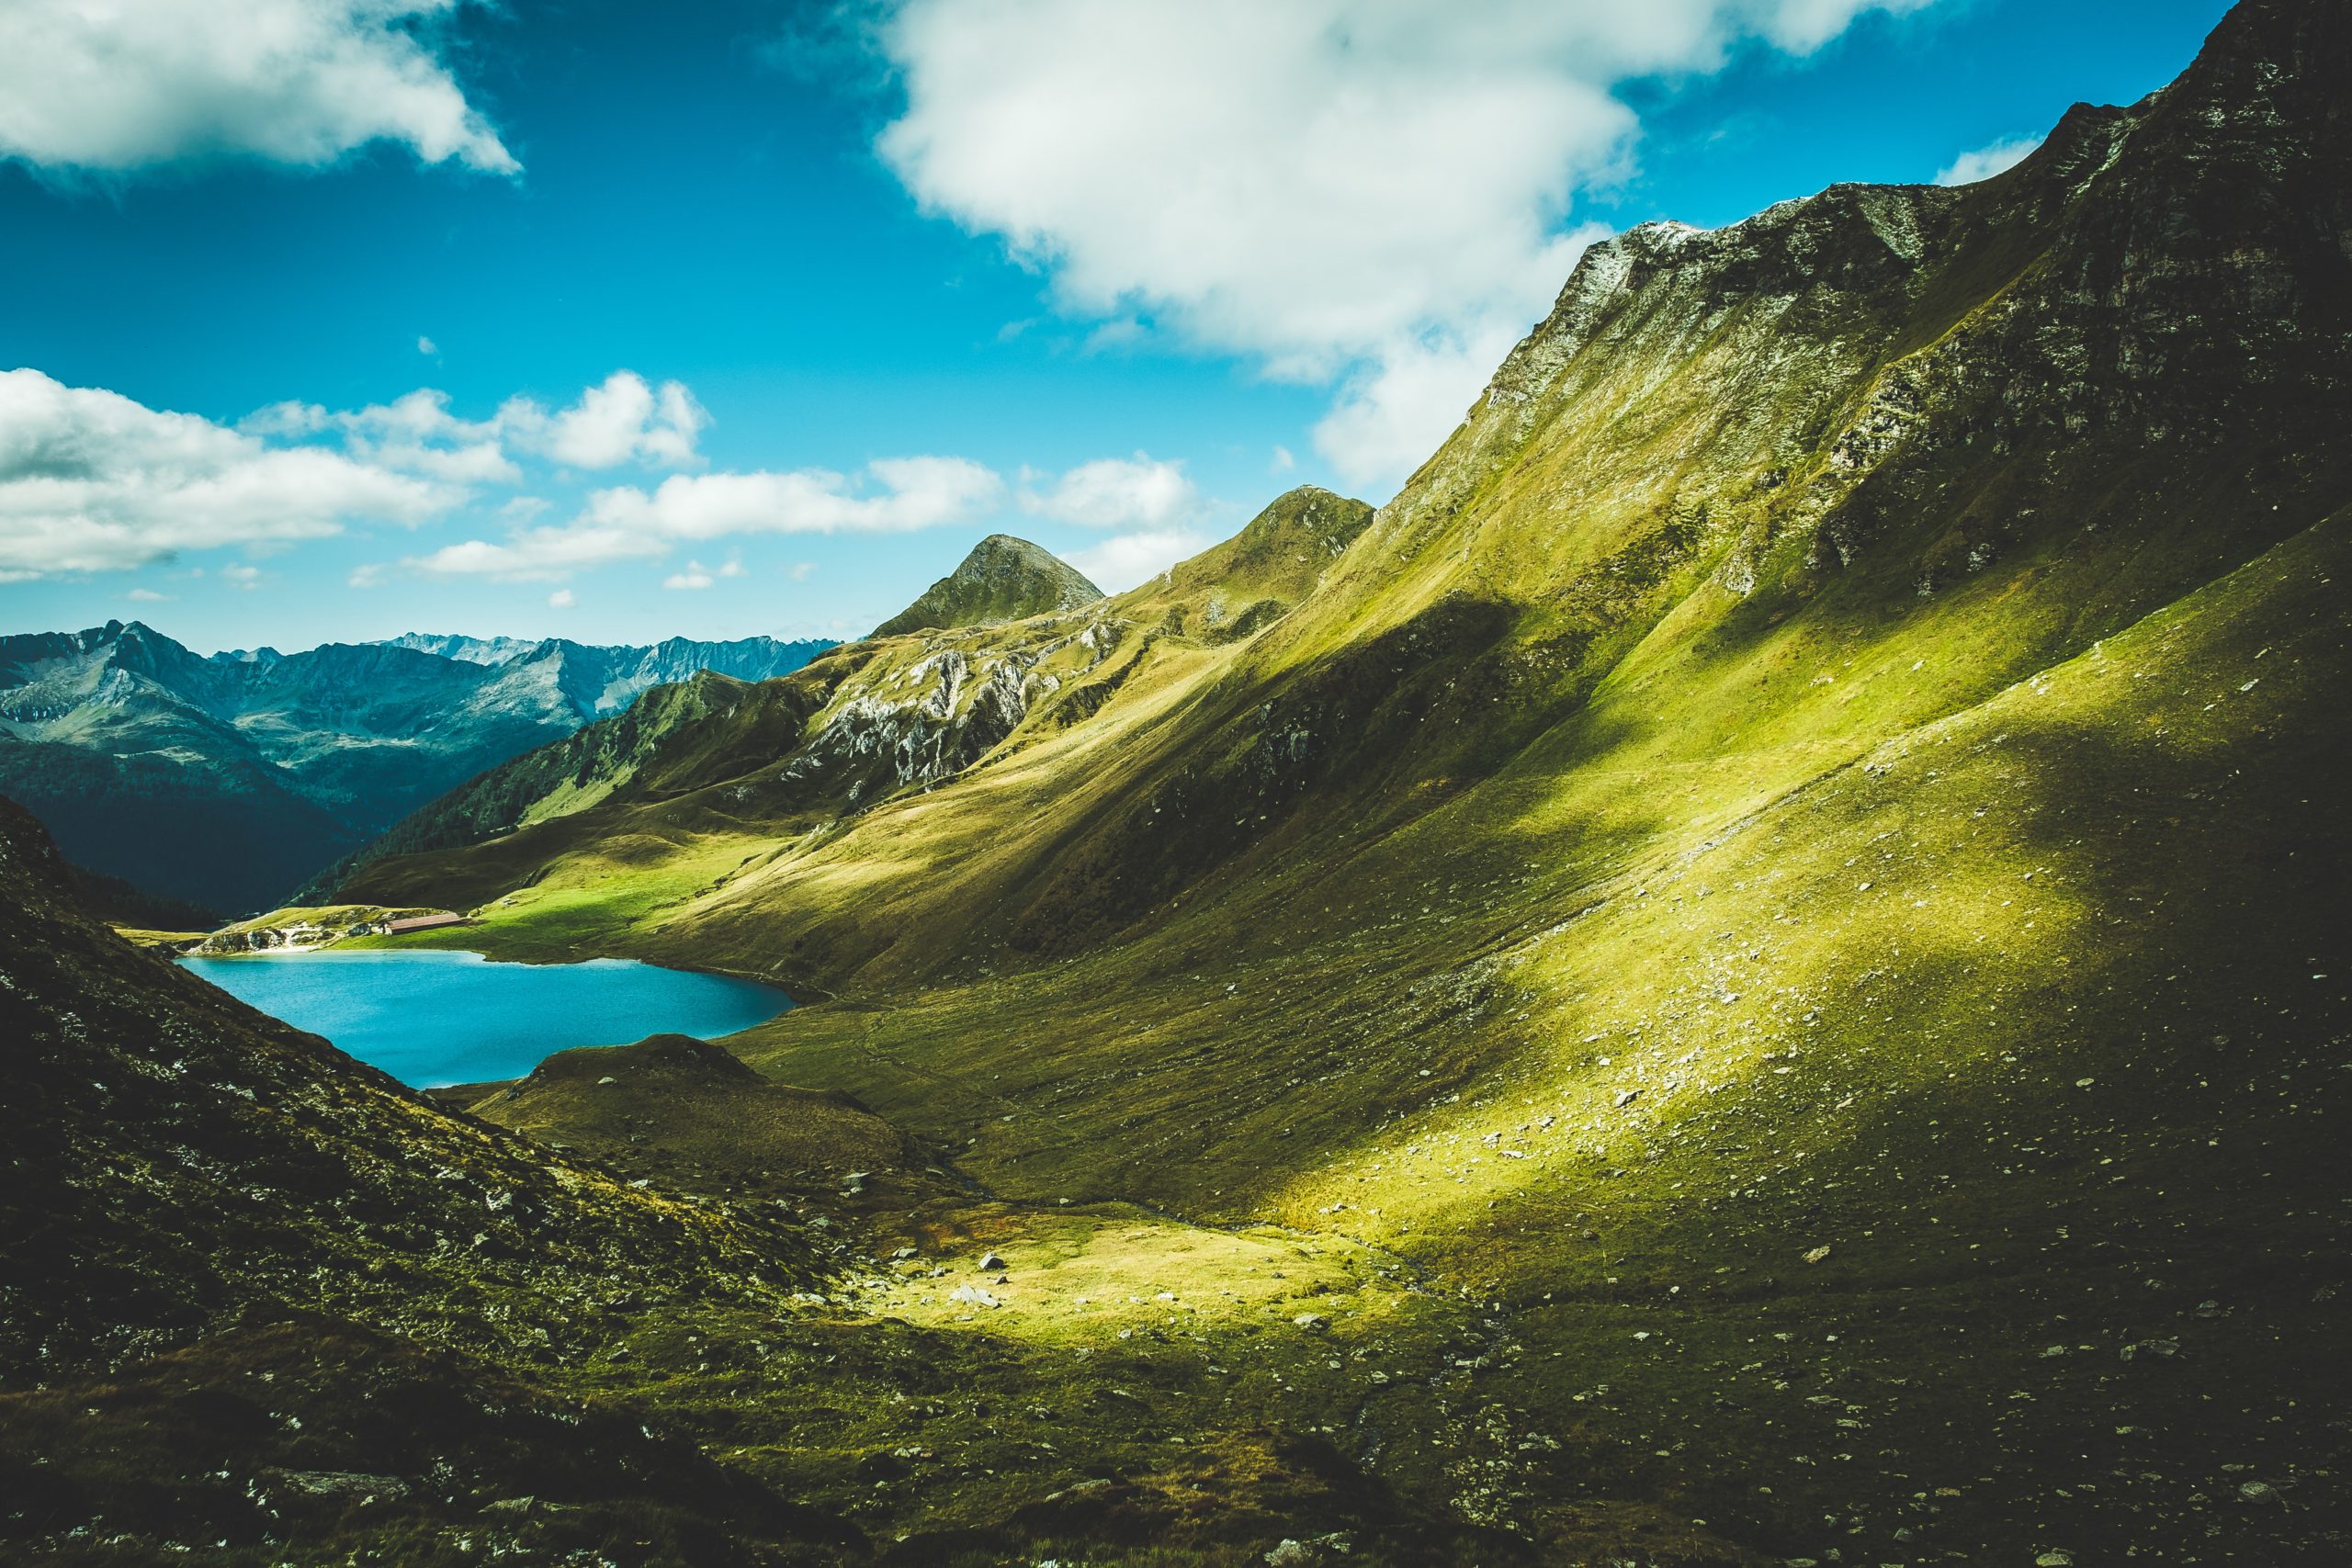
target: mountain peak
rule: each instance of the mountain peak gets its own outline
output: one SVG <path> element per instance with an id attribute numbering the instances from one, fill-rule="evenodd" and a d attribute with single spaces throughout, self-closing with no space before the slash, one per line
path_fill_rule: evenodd
<path id="1" fill-rule="evenodd" d="M 877 626 L 871 636 L 885 637 L 923 630 L 999 623 L 1061 610 L 1072 609 L 1103 599 L 1102 591 L 1069 564 L 1035 544 L 1006 534 L 992 534 L 978 542 L 951 574 L 939 580 L 904 611 Z"/>

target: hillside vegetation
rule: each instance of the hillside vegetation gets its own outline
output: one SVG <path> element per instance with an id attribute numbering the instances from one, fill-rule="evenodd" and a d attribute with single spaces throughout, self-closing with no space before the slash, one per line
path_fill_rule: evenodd
<path id="1" fill-rule="evenodd" d="M 535 956 L 615 953 L 773 978 L 807 1002 L 727 1044 L 773 1079 L 854 1096 L 970 1184 L 862 1221 L 921 1239 L 861 1289 L 865 1330 L 972 1348 L 1045 1411 L 1017 1467 L 927 1440 L 859 1517 L 968 1535 L 975 1562 L 1081 1539 L 1092 1562 L 1340 1560 L 1487 1562 L 2339 1562 L 2347 1428 L 2329 1377 L 2346 1333 L 2341 1142 L 2352 1002 L 2344 793 L 2352 528 L 2352 13 L 2245 0 L 2176 85 L 2127 109 L 2079 107 L 2015 170 L 1967 188 L 1839 186 L 1714 232 L 1649 224 L 1595 246 L 1451 438 L 1385 507 L 1295 491 L 1221 547 L 1126 595 L 1001 625 L 913 632 L 842 648 L 782 682 L 696 699 L 628 747 L 523 759 L 484 806 L 438 802 L 334 889 L 343 901 L 473 909 L 478 927 L 413 940 Z M 922 1249 L 993 1248 L 1009 1290 L 955 1296 Z M 758 1397 L 697 1384 L 710 1431 L 759 1431 Z M 638 1135 L 691 1152 L 711 1134 L 651 1115 Z M 809 1449 L 781 1442 L 776 1473 L 820 1474 Z M 1080 1530 L 1078 1482 L 1113 1495 Z"/>

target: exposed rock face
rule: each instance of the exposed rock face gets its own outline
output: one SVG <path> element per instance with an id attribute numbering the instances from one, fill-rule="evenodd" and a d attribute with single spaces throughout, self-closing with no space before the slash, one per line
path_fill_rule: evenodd
<path id="1" fill-rule="evenodd" d="M 164 894 L 237 910 L 282 900 L 304 878 L 460 780 L 626 705 L 647 689 L 708 670 L 763 680 L 797 668 L 830 644 L 755 638 L 723 644 L 675 639 L 648 648 L 597 648 L 566 642 L 411 636 L 375 645 L 330 645 L 289 656 L 266 649 L 202 658 L 141 623 L 0 638 L 0 785 L 41 814 L 72 853 L 96 870 Z"/>
<path id="2" fill-rule="evenodd" d="M 881 637 L 921 631 L 994 624 L 1076 608 L 1102 600 L 1103 593 L 1080 572 L 1037 545 L 1001 533 L 981 540 L 952 573 L 935 582 L 908 608 L 876 628 L 872 636 Z"/>
<path id="3" fill-rule="evenodd" d="M 931 650 L 907 667 L 871 675 L 827 714 L 799 751 L 775 776 L 784 785 L 823 780 L 846 806 L 900 786 L 935 782 L 970 768 L 1012 734 L 1038 703 L 1098 666 L 1119 644 L 1124 633 L 1109 620 L 1058 618 Z M 1075 659 L 1077 664 L 1056 674 L 1040 667 Z"/>

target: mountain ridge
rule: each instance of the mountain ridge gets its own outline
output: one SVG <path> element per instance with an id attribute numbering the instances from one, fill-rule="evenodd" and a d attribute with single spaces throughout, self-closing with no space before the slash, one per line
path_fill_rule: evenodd
<path id="1" fill-rule="evenodd" d="M 830 645 L 755 638 L 716 644 L 680 638 L 641 648 L 597 648 L 552 638 L 522 646 L 499 660 L 451 659 L 402 642 L 325 645 L 288 655 L 267 649 L 201 657 L 138 620 L 71 632 L 0 637 L 0 785 L 34 805 L 92 868 L 171 896 L 238 909 L 272 903 L 411 808 L 480 770 L 624 705 L 640 691 L 714 665 L 762 676 L 791 670 Z"/>
<path id="2" fill-rule="evenodd" d="M 1277 498 L 1237 534 L 1128 593 L 1003 622 L 921 629 L 842 646 L 783 680 L 748 688 L 707 684 L 666 694 L 491 772 L 418 811 L 300 890 L 300 903 L 372 901 L 395 885 L 376 869 L 404 855 L 445 854 L 511 834 L 491 875 L 512 874 L 542 840 L 578 832 L 577 814 L 677 801 L 682 822 L 696 816 L 695 794 L 729 780 L 735 796 L 809 829 L 842 820 L 905 790 L 927 790 L 972 768 L 1025 726 L 1079 724 L 1125 684 L 1142 658 L 1160 640 L 1210 649 L 1250 637 L 1288 613 L 1373 514 L 1369 505 L 1303 486 Z M 490 886 L 471 878 L 441 893 L 463 902 Z M 732 723 L 740 732 L 713 739 L 696 727 Z"/>

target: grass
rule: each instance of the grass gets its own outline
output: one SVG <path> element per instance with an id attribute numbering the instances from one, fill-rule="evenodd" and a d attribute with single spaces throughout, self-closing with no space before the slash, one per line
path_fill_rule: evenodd
<path id="1" fill-rule="evenodd" d="M 2091 1542 L 2315 1562 L 2342 1445 L 2274 1369 L 2319 1359 L 2343 1320 L 2324 1296 L 2344 1216 L 2319 1177 L 2338 1089 L 2319 1067 L 2344 1030 L 2342 985 L 2326 988 L 2343 832 L 2311 791 L 2341 732 L 2322 715 L 2345 677 L 2340 522 L 2310 529 L 2188 598 L 2005 684 L 2019 655 L 1971 643 L 1965 598 L 1877 630 L 1781 630 L 1735 680 L 1713 660 L 1634 660 L 1573 726 L 1339 856 L 1329 836 L 1261 840 L 1120 942 L 1041 965 L 997 946 L 965 950 L 968 976 L 803 1007 L 729 1043 L 775 1078 L 847 1090 L 945 1154 L 997 1201 L 931 1197 L 885 1228 L 924 1250 L 841 1297 L 835 1337 L 913 1334 L 905 1364 L 972 1371 L 990 1407 L 1051 1410 L 941 1444 L 935 1416 L 870 1407 L 908 1391 L 876 1374 L 823 1397 L 838 1427 L 771 1428 L 759 1380 L 666 1379 L 661 1401 L 761 1472 L 894 1532 L 973 1529 L 1047 1495 L 1087 1472 L 1150 1473 L 1171 1445 L 1258 1423 L 1328 1436 L 1401 1494 L 1525 1540 L 1634 1530 L 1631 1516 L 1566 1518 L 1568 1501 L 1598 1496 L 1768 1551 L 2081 1549 Z M 1086 754 L 1082 732 L 1038 739 L 941 795 L 888 805 L 849 840 L 721 895 L 875 901 L 886 919 L 922 872 L 987 887 L 1060 823 L 1003 830 Z M 625 951 L 747 963 L 692 893 L 763 846 L 748 840 L 663 852 L 661 876 L 570 861 L 467 943 L 555 953 L 583 931 Z M 978 1243 L 1007 1258 L 1002 1307 L 952 1299 Z M 1145 736 L 1194 685 L 1125 694 L 1101 716 Z M 922 1485 L 874 1496 L 859 1465 L 912 1446 Z M 1975 593 L 2030 615 L 2029 566 Z M 1114 1394 L 1149 1373 L 1150 1426 Z M 2250 1480 L 2295 1501 L 2274 1510 L 2234 1500 Z M 2177 1359 L 2122 1359 L 2148 1338 L 2179 1340 Z M 572 908 L 656 916 L 565 927 Z M 2053 569 L 2037 580 L 2052 606 L 2080 580 Z M 1136 1197 L 1184 1217 L 1120 1220 Z"/>
<path id="2" fill-rule="evenodd" d="M 2332 1177 L 2352 1010 L 2340 768 L 2348 668 L 2342 376 L 2267 354 L 2270 306 L 2217 295 L 2192 333 L 2144 301 L 2131 344 L 2169 343 L 2197 373 L 2120 380 L 2120 327 L 2072 281 L 2122 265 L 2137 210 L 2202 214 L 2167 241 L 2238 266 L 2233 207 L 2276 169 L 2211 152 L 2167 172 L 2136 152 L 2078 190 L 2055 157 L 1968 193 L 1845 191 L 1708 238 L 1625 240 L 1648 280 L 1589 310 L 1574 290 L 1445 448 L 1275 615 L 1246 636 L 1209 635 L 1207 608 L 1276 597 L 1242 550 L 1079 615 L 878 644 L 840 656 L 795 743 L 728 776 L 681 773 L 469 849 L 382 866 L 383 886 L 494 890 L 463 942 L 511 957 L 617 953 L 776 979 L 807 1003 L 726 1043 L 771 1080 L 854 1095 L 920 1151 L 876 1192 L 797 1194 L 856 1241 L 858 1262 L 787 1322 L 729 1307 L 650 1321 L 580 1377 L 640 1397 L 716 1452 L 928 1561 L 1000 1561 L 1083 1540 L 1085 1562 L 1261 1562 L 1275 1537 L 1359 1522 L 1363 1561 L 2338 1561 L 2346 1438 L 2322 1378 L 2343 1336 L 2344 1197 Z M 902 788 L 871 761 L 910 732 L 850 721 L 912 703 L 945 652 L 1032 664 L 1059 682 L 971 767 Z M 639 1136 L 725 1190 L 716 1122 L 653 1116 Z M 2140 111 L 2149 146 L 2211 121 L 2179 91 Z M 1090 1480 L 1117 1499 L 1080 1528 Z"/>

